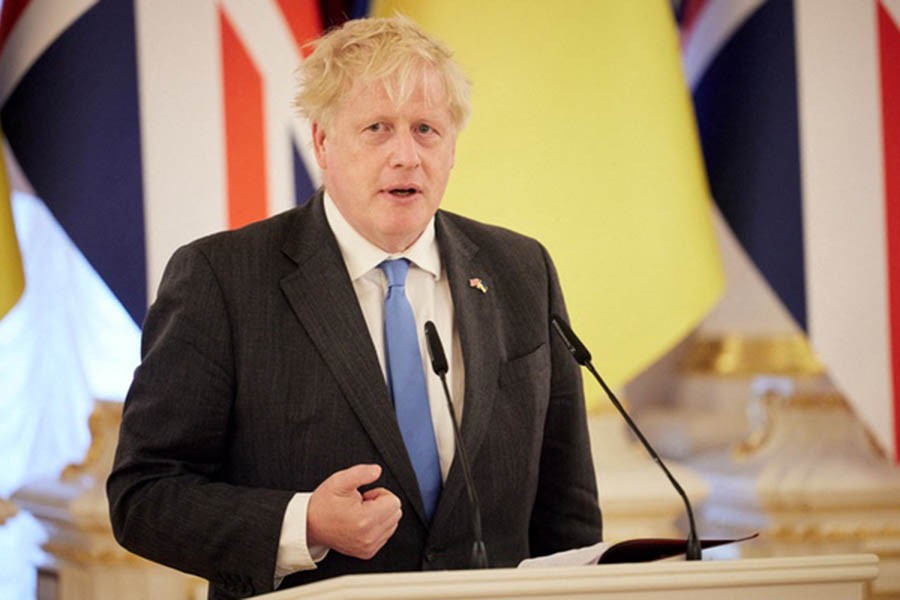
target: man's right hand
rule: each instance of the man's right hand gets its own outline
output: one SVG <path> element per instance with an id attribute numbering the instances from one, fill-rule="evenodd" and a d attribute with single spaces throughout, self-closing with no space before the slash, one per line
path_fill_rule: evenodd
<path id="1" fill-rule="evenodd" d="M 375 482 L 381 475 L 381 466 L 361 464 L 334 473 L 319 485 L 310 497 L 307 510 L 307 547 L 324 546 L 346 555 L 362 559 L 370 559 L 377 553 L 397 529 L 402 513 L 400 500 L 395 494 L 382 487 L 360 493 L 358 488 Z"/>

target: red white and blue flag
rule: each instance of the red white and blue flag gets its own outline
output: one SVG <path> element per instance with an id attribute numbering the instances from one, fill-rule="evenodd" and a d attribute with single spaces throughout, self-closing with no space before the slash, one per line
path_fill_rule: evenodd
<path id="1" fill-rule="evenodd" d="M 0 379 L 3 383 L 0 451 L 5 467 L 0 473 L 0 496 L 5 496 L 29 478 L 56 473 L 65 462 L 79 459 L 88 441 L 87 416 L 95 399 L 123 399 L 139 357 L 139 328 L 168 258 L 177 246 L 214 231 L 240 226 L 305 201 L 318 184 L 307 126 L 291 106 L 305 43 L 319 36 L 329 5 L 310 0 L 151 0 L 5 0 L 0 21 L 0 111 L 16 229 L 26 280 L 23 296 L 0 322 Z"/>
<path id="2" fill-rule="evenodd" d="M 876 439 L 895 461 L 900 460 L 900 26 L 900 0 L 689 0 L 682 5 L 683 61 L 693 94 L 712 193 L 720 209 L 743 246 L 800 327 L 807 332 L 816 351 Z"/>

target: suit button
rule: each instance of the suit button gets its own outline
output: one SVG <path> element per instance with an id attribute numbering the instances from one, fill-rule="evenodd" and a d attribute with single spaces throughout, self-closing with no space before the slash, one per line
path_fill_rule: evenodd
<path id="1" fill-rule="evenodd" d="M 426 563 L 431 563 L 437 560 L 442 551 L 442 548 L 430 548 L 426 550 L 424 557 Z"/>

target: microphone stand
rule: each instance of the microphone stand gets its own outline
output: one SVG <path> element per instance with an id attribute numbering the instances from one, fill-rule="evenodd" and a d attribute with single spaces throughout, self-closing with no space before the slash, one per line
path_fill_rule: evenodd
<path id="1" fill-rule="evenodd" d="M 481 569 L 489 568 L 485 544 L 483 540 L 482 525 L 480 506 L 460 432 L 446 379 L 448 364 L 436 328 L 432 322 L 428 321 L 425 325 L 425 332 L 428 351 L 431 358 L 433 370 L 441 381 L 452 423 L 457 453 L 462 467 L 468 495 L 473 515 L 472 520 L 474 539 L 471 561 L 472 568 Z"/>
<path id="2" fill-rule="evenodd" d="M 624 419 L 632 431 L 638 438 L 645 449 L 654 461 L 662 470 L 681 498 L 684 503 L 689 523 L 689 534 L 687 539 L 686 560 L 702 560 L 701 544 L 698 537 L 692 508 L 686 493 L 665 465 L 661 458 L 656 452 L 614 394 L 593 366 L 590 353 L 563 319 L 554 314 L 551 320 L 553 327 L 577 362 L 586 368 L 601 386 L 612 403 Z"/>
<path id="3" fill-rule="evenodd" d="M 471 559 L 472 568 L 483 569 L 488 568 L 488 563 L 486 549 L 483 539 L 482 522 L 480 511 L 480 504 L 478 500 L 466 454 L 463 449 L 461 437 L 450 396 L 445 374 L 439 374 L 451 416 L 456 446 L 459 450 L 458 454 L 467 484 L 466 488 L 473 513 L 473 531 L 475 539 Z"/>

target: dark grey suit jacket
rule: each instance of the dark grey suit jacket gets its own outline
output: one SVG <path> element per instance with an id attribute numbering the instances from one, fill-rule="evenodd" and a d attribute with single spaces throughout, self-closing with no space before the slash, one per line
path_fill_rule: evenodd
<path id="1" fill-rule="evenodd" d="M 126 400 L 115 465 L 107 484 L 112 522 L 117 541 L 139 555 L 209 579 L 213 598 L 239 597 L 272 591 L 278 541 L 285 508 L 295 491 L 310 491 L 331 474 L 360 462 L 383 465 L 381 484 L 398 495 L 405 510 L 397 532 L 371 561 L 359 560 L 331 551 L 315 570 L 288 576 L 283 587 L 348 573 L 466 568 L 472 548 L 471 516 L 460 465 L 453 462 L 431 525 L 425 521 L 422 503 L 370 335 L 318 195 L 306 205 L 242 229 L 209 236 L 179 249 L 170 261 L 144 326 L 142 360 Z M 600 541 L 601 524 L 578 367 L 550 330 L 549 315 L 566 312 L 555 272 L 546 251 L 536 241 L 439 210 L 436 220 L 437 240 L 450 285 L 466 370 L 462 434 L 482 506 L 485 540 L 491 566 L 513 566 L 521 559 Z M 489 288 L 486 294 L 468 286 L 471 277 L 480 277 Z"/>

